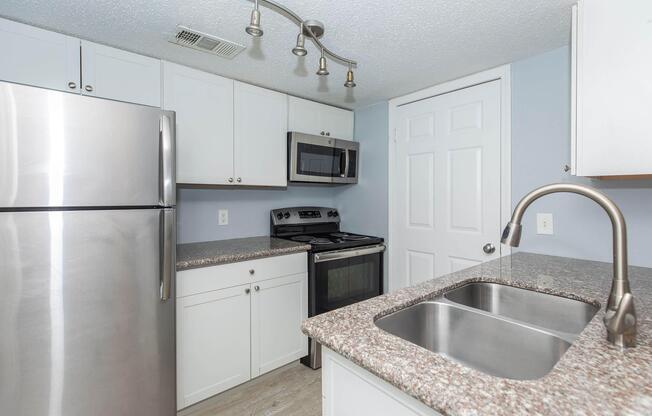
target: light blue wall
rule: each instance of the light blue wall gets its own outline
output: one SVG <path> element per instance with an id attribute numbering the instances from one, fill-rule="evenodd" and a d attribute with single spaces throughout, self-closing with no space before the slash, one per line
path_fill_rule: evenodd
<path id="1" fill-rule="evenodd" d="M 343 188 L 337 188 L 334 196 L 336 206 L 340 212 L 342 220 L 341 228 L 348 231 L 387 238 L 388 230 L 388 102 L 382 102 L 355 111 L 355 123 L 354 134 L 355 140 L 360 141 L 360 169 L 359 184 Z M 387 288 L 387 256 L 385 256 L 385 288 Z"/>
<path id="2" fill-rule="evenodd" d="M 269 213 L 270 209 L 293 206 L 312 205 L 334 206 L 334 188 L 326 186 L 315 186 L 293 185 L 285 189 L 178 189 L 178 242 L 183 243 L 265 235 L 269 235 Z M 218 226 L 218 209 L 229 209 L 229 224 L 225 226 Z"/>
<path id="3" fill-rule="evenodd" d="M 652 267 L 652 180 L 605 181 L 574 177 L 563 171 L 563 166 L 570 163 L 570 58 L 568 46 L 512 64 L 512 196 L 514 205 L 525 193 L 538 186 L 555 182 L 570 182 L 587 184 L 603 191 L 619 205 L 626 219 L 629 233 L 629 256 L 631 264 Z M 611 227 L 607 216 L 595 203 L 577 195 L 549 195 L 534 203 L 525 215 L 521 247 L 524 251 L 604 261 L 611 261 Z M 536 216 L 537 212 L 552 213 L 554 218 L 554 235 L 536 235 Z"/>

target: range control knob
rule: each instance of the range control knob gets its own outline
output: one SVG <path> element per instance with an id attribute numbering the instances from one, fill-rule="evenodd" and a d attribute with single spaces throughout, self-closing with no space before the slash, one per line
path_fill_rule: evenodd
<path id="1" fill-rule="evenodd" d="M 289 212 L 285 212 L 285 214 L 283 215 L 285 219 L 288 219 L 290 217 L 290 213 Z"/>
<path id="2" fill-rule="evenodd" d="M 333 217 L 338 217 L 339 215 L 337 211 L 333 211 Z"/>
<path id="3" fill-rule="evenodd" d="M 332 211 L 328 211 L 327 215 L 328 217 L 332 217 L 334 214 L 334 212 Z"/>
<path id="4" fill-rule="evenodd" d="M 283 214 L 279 212 L 279 213 L 276 214 L 276 217 L 280 220 L 284 219 L 283 218 Z"/>

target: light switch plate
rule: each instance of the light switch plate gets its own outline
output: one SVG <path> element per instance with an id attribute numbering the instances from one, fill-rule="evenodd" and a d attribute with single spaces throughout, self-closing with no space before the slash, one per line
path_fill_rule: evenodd
<path id="1" fill-rule="evenodd" d="M 553 217 L 552 213 L 537 213 L 537 234 L 548 235 L 554 235 L 554 230 Z"/>
<path id="2" fill-rule="evenodd" d="M 218 225 L 228 225 L 229 220 L 228 211 L 227 209 L 220 209 L 218 212 Z"/>

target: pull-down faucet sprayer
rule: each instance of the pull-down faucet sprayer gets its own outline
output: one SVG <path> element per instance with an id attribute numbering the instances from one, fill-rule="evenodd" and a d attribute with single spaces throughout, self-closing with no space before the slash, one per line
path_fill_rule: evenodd
<path id="1" fill-rule="evenodd" d="M 559 183 L 543 186 L 532 191 L 522 198 L 515 208 L 510 221 L 505 228 L 500 242 L 516 247 L 520 244 L 521 232 L 522 227 L 521 223 L 524 213 L 531 203 L 545 195 L 558 192 L 573 193 L 585 196 L 599 204 L 607 213 L 612 223 L 613 235 L 613 278 L 610 294 L 607 302 L 604 322 L 607 329 L 607 340 L 613 344 L 622 347 L 631 347 L 635 346 L 636 326 L 636 314 L 634 306 L 634 300 L 630 290 L 628 273 L 626 224 L 620 209 L 604 194 L 590 187 L 574 184 Z"/>

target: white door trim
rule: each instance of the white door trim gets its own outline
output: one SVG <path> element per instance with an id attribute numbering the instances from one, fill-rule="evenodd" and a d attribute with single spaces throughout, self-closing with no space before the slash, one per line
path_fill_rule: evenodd
<path id="1" fill-rule="evenodd" d="M 394 248 L 393 243 L 394 225 L 394 193 L 393 178 L 395 174 L 395 154 L 396 132 L 395 124 L 399 107 L 403 105 L 484 83 L 497 80 L 501 81 L 501 194 L 501 203 L 500 214 L 502 224 L 507 224 L 511 215 L 511 78 L 511 66 L 508 64 L 431 87 L 422 90 L 389 100 L 389 120 L 388 179 L 388 240 L 387 244 L 388 250 L 388 292 L 400 288 L 403 280 L 395 277 L 393 271 Z M 511 248 L 500 244 L 500 255 L 505 256 L 511 254 Z"/>

